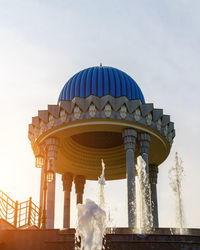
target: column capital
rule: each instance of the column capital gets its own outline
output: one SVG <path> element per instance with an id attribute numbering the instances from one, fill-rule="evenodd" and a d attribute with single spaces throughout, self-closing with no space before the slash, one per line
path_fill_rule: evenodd
<path id="1" fill-rule="evenodd" d="M 48 138 L 45 140 L 46 146 L 51 145 L 53 145 L 58 146 L 59 144 L 59 139 L 55 137 L 52 137 Z"/>
<path id="2" fill-rule="evenodd" d="M 75 188 L 76 194 L 80 193 L 83 194 L 84 186 L 86 181 L 84 176 L 82 175 L 76 175 L 74 178 Z"/>
<path id="3" fill-rule="evenodd" d="M 157 184 L 157 180 L 158 170 L 158 166 L 154 164 L 150 164 L 149 167 L 149 173 L 150 183 L 155 184 Z"/>
<path id="4" fill-rule="evenodd" d="M 73 175 L 70 173 L 67 172 L 62 175 L 63 187 L 63 191 L 71 192 L 71 190 L 73 179 Z"/>
<path id="5" fill-rule="evenodd" d="M 138 135 L 139 149 L 139 153 L 141 154 L 145 153 L 147 154 L 149 153 L 150 139 L 150 135 L 146 133 L 141 133 Z"/>
<path id="6" fill-rule="evenodd" d="M 57 154 L 59 145 L 59 139 L 54 137 L 51 137 L 47 139 L 46 140 L 45 142 L 47 150 L 47 154 L 48 158 L 52 158 L 56 159 L 57 158 Z"/>
<path id="7" fill-rule="evenodd" d="M 127 129 L 129 128 L 125 129 L 124 129 L 122 133 L 122 136 L 124 140 L 124 146 L 125 150 L 131 149 L 134 150 L 135 148 L 136 140 L 137 136 L 137 132 L 133 129 Z"/>

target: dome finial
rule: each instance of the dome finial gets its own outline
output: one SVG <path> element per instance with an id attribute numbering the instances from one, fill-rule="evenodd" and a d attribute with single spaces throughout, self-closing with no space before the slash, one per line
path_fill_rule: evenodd
<path id="1" fill-rule="evenodd" d="M 102 67 L 102 62 L 100 62 L 100 67 Z"/>

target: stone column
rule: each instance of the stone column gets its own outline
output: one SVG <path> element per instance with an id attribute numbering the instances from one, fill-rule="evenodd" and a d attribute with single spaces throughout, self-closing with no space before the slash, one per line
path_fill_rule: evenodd
<path id="1" fill-rule="evenodd" d="M 39 204 L 40 210 L 42 213 L 43 205 L 43 193 L 44 179 L 44 165 L 41 169 L 40 184 L 40 197 Z"/>
<path id="2" fill-rule="evenodd" d="M 134 156 L 135 152 L 135 148 L 137 133 L 135 130 L 131 129 L 124 129 L 123 132 L 124 145 L 126 152 L 126 170 L 127 186 L 128 206 L 128 226 L 129 228 L 133 228 L 136 227 L 136 222 L 135 205 L 135 158 Z"/>
<path id="3" fill-rule="evenodd" d="M 72 185 L 73 177 L 71 173 L 64 173 L 66 174 L 62 175 L 63 186 L 64 196 L 64 203 L 63 220 L 63 228 L 70 228 L 70 199 L 71 189 Z"/>
<path id="4" fill-rule="evenodd" d="M 151 201 L 151 208 L 153 219 L 153 226 L 154 228 L 158 228 L 159 227 L 158 212 L 157 194 L 157 182 L 158 166 L 152 164 L 152 165 L 149 166 L 149 177 L 150 183 Z"/>
<path id="5" fill-rule="evenodd" d="M 146 180 L 145 187 L 146 185 L 145 192 L 145 198 L 147 213 L 149 227 L 152 224 L 151 217 L 152 219 L 151 208 L 150 192 L 149 185 L 149 167 L 148 158 L 150 142 L 150 135 L 146 133 L 142 133 L 138 135 L 138 143 L 139 153 L 142 157 L 144 160 L 146 164 Z"/>
<path id="6" fill-rule="evenodd" d="M 82 204 L 83 202 L 83 198 L 84 186 L 86 181 L 84 176 L 80 175 L 76 175 L 78 176 L 75 176 L 74 180 L 75 186 L 75 190 L 77 198 L 76 203 L 79 204 L 79 203 Z"/>
<path id="7" fill-rule="evenodd" d="M 54 176 L 53 181 L 47 184 L 47 220 L 46 227 L 47 229 L 51 229 L 54 228 L 54 223 L 55 205 L 55 193 L 56 175 L 56 161 L 58 149 L 58 139 L 56 138 L 49 138 L 46 140 L 47 154 L 47 160 L 48 164 L 47 166 L 47 170 L 51 170 L 49 169 L 50 167 L 52 172 L 53 170 Z"/>

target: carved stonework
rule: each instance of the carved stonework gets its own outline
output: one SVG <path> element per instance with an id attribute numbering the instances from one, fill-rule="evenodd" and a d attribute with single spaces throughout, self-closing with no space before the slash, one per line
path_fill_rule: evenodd
<path id="1" fill-rule="evenodd" d="M 55 117 L 54 119 L 53 115 L 49 115 L 49 123 L 50 127 L 53 127 L 55 122 Z"/>
<path id="2" fill-rule="evenodd" d="M 74 117 L 75 119 L 79 119 L 81 114 L 81 111 L 79 107 L 77 106 L 75 106 L 74 111 Z"/>
<path id="3" fill-rule="evenodd" d="M 105 116 L 108 118 L 111 116 L 112 109 L 110 105 L 111 104 L 106 104 L 105 108 L 104 109 Z"/>
<path id="4" fill-rule="evenodd" d="M 40 131 L 41 133 L 45 132 L 45 124 L 42 120 L 40 123 Z"/>
<path id="5" fill-rule="evenodd" d="M 36 126 L 34 129 L 34 136 L 36 139 L 39 135 L 39 130 Z"/>
<path id="6" fill-rule="evenodd" d="M 46 139 L 45 144 L 46 142 L 47 151 L 48 155 L 48 159 L 54 159 L 54 161 L 57 157 L 57 154 L 59 145 L 59 141 L 58 139 L 54 137 L 49 137 L 51 138 Z"/>
<path id="7" fill-rule="evenodd" d="M 139 153 L 141 154 L 146 153 L 147 155 L 149 151 L 150 141 L 151 139 L 149 134 L 145 133 L 141 133 L 138 135 L 139 149 Z"/>
<path id="8" fill-rule="evenodd" d="M 73 179 L 73 175 L 70 173 L 64 173 L 66 174 L 62 175 L 63 187 L 63 191 L 71 192 L 72 185 Z"/>
<path id="9" fill-rule="evenodd" d="M 149 125 L 150 126 L 152 122 L 152 116 L 150 112 L 146 117 L 147 125 Z"/>
<path id="10" fill-rule="evenodd" d="M 136 140 L 137 136 L 137 132 L 135 130 L 131 129 L 127 129 L 123 130 L 122 136 L 124 140 L 124 146 L 125 150 L 131 149 L 134 150 L 135 148 Z"/>
<path id="11" fill-rule="evenodd" d="M 136 109 L 134 113 L 134 119 L 137 121 L 139 121 L 141 116 L 141 113 L 140 109 Z"/>
<path id="12" fill-rule="evenodd" d="M 84 187 L 86 180 L 84 176 L 82 175 L 78 175 L 74 177 L 75 191 L 77 195 L 77 204 L 80 203 L 82 203 L 83 195 L 84 191 Z"/>
<path id="13" fill-rule="evenodd" d="M 168 135 L 168 139 L 171 144 L 173 138 L 172 135 L 171 131 Z"/>
<path id="14" fill-rule="evenodd" d="M 83 193 L 84 187 L 86 181 L 85 177 L 81 175 L 78 175 L 74 177 L 75 189 L 76 193 Z"/>
<path id="15" fill-rule="evenodd" d="M 31 134 L 30 133 L 29 138 L 32 145 L 35 141 L 35 138 L 33 134 Z"/>
<path id="16" fill-rule="evenodd" d="M 166 137 L 168 132 L 168 128 L 167 124 L 164 128 L 164 134 Z"/>
<path id="17" fill-rule="evenodd" d="M 91 104 L 89 108 L 89 114 L 91 118 L 94 118 L 96 115 L 96 108 L 94 104 Z"/>
<path id="18" fill-rule="evenodd" d="M 122 107 L 121 105 L 120 114 L 121 118 L 124 119 L 126 118 L 127 113 L 127 109 L 125 105 L 123 105 Z"/>
<path id="19" fill-rule="evenodd" d="M 41 114 L 37 117 L 33 117 L 32 123 L 28 131 L 34 135 L 34 141 L 32 138 L 31 142 L 35 142 L 42 134 L 48 132 L 48 130 L 56 127 L 63 123 L 70 122 L 76 120 L 85 120 L 93 118 L 96 118 L 98 113 L 98 119 L 105 119 L 105 117 L 109 119 L 122 120 L 130 122 L 134 122 L 135 121 L 143 126 L 151 126 L 151 128 L 158 132 L 167 139 L 168 143 L 171 145 L 175 136 L 175 132 L 173 124 L 167 115 L 164 115 L 162 109 L 154 109 L 150 103 L 143 104 L 138 100 L 130 100 L 125 97 L 121 97 L 117 98 L 110 96 L 97 97 L 95 96 L 90 96 L 86 98 L 75 97 L 72 101 L 63 101 L 57 105 L 49 105 L 47 111 L 43 113 L 42 120 L 41 118 Z"/>
<path id="20" fill-rule="evenodd" d="M 156 123 L 157 128 L 160 132 L 162 126 L 162 122 L 160 118 Z"/>
<path id="21" fill-rule="evenodd" d="M 152 183 L 157 184 L 157 180 L 158 170 L 158 166 L 154 165 L 149 165 L 149 177 L 150 183 Z"/>
<path id="22" fill-rule="evenodd" d="M 63 123 L 66 121 L 67 117 L 67 115 L 65 111 L 63 110 L 61 110 L 60 114 L 60 118 Z"/>

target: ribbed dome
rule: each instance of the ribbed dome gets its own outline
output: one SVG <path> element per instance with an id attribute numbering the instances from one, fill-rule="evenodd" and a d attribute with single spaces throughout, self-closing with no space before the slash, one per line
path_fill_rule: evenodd
<path id="1" fill-rule="evenodd" d="M 114 97 L 118 97 L 125 96 L 131 100 L 140 99 L 144 104 L 145 102 L 144 97 L 141 90 L 135 81 L 128 75 L 122 71 L 115 68 L 105 66 L 101 67 L 93 67 L 85 69 L 76 74 L 71 78 L 68 81 L 64 86 L 60 94 L 58 101 L 63 100 L 71 100 L 75 97 L 85 98 L 91 95 L 94 95 L 100 97 L 107 95 L 110 95 Z"/>

